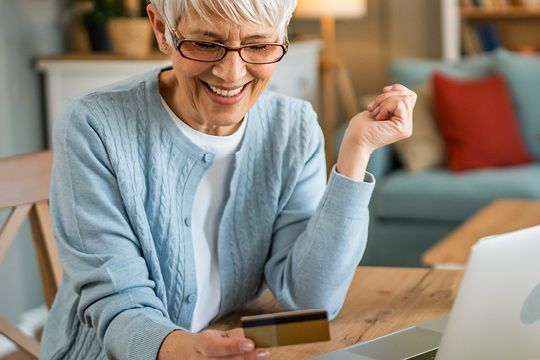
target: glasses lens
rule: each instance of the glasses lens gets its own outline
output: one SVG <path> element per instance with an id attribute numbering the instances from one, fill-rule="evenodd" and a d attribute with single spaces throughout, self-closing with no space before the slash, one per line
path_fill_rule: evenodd
<path id="1" fill-rule="evenodd" d="M 226 51 L 225 48 L 213 43 L 196 41 L 183 41 L 179 49 L 182 55 L 187 58 L 195 60 L 204 61 L 215 61 L 221 59 Z"/>
<path id="2" fill-rule="evenodd" d="M 274 44 L 253 44 L 255 45 L 248 46 L 241 49 L 241 56 L 244 61 L 251 63 L 270 63 L 278 61 L 282 58 L 284 54 L 284 50 L 281 46 Z"/>

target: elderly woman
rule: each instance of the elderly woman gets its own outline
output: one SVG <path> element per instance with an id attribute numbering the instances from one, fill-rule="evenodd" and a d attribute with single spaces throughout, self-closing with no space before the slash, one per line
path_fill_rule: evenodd
<path id="1" fill-rule="evenodd" d="M 209 323 L 255 299 L 267 286 L 284 309 L 324 308 L 335 318 L 366 245 L 368 218 L 367 207 L 375 180 L 365 169 L 372 150 L 410 135 L 415 94 L 400 85 L 389 86 L 367 109 L 351 120 L 327 184 L 322 135 L 313 109 L 307 102 L 264 91 L 275 69 L 287 50 L 286 28 L 295 6 L 295 0 L 153 0 L 146 8 L 161 51 L 170 56 L 172 67 L 160 69 L 70 100 L 56 123 L 54 135 L 55 153 L 51 202 L 55 231 L 64 268 L 64 278 L 45 327 L 41 353 L 43 359 L 129 359 L 268 358 L 268 349 L 256 349 L 240 328 L 228 331 L 203 330 Z"/>

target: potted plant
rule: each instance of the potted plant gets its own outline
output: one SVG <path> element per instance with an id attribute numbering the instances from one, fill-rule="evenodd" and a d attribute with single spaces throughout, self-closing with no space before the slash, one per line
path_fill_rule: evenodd
<path id="1" fill-rule="evenodd" d="M 74 6 L 79 7 L 83 13 L 82 18 L 82 22 L 88 33 L 92 51 L 110 51 L 111 48 L 108 34 L 107 33 L 107 22 L 112 18 L 127 16 L 124 0 L 68 0 L 68 4 Z"/>
<path id="2" fill-rule="evenodd" d="M 152 44 L 153 39 L 151 26 L 146 16 L 143 16 L 144 4 L 141 0 L 124 0 L 124 12 L 126 16 L 120 17 L 112 17 L 107 24 L 107 28 L 111 42 L 112 51 L 117 54 L 132 56 L 142 56 L 146 55 L 152 51 Z"/>

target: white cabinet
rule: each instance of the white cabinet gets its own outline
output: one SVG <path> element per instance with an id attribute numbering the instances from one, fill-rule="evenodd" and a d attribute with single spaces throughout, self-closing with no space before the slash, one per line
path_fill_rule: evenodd
<path id="1" fill-rule="evenodd" d="M 47 111 L 47 126 L 49 145 L 53 121 L 59 114 L 65 98 L 85 92 L 94 88 L 109 84 L 156 68 L 166 66 L 170 63 L 167 58 L 158 55 L 142 59 L 121 58 L 110 55 L 68 55 L 38 59 L 37 69 L 44 73 L 44 86 Z M 305 99 L 310 101 L 318 109 L 319 85 L 319 62 L 320 40 L 306 40 L 294 42 L 290 45 L 288 54 L 278 65 L 269 88 L 280 93 Z"/>

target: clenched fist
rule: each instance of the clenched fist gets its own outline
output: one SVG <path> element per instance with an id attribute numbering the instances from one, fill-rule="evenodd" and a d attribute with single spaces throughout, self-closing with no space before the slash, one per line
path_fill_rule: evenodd
<path id="1" fill-rule="evenodd" d="M 382 93 L 375 98 L 368 106 L 366 111 L 361 112 L 352 118 L 346 131 L 340 149 L 336 169 L 339 173 L 359 181 L 363 181 L 368 161 L 372 152 L 376 149 L 408 137 L 412 134 L 412 122 L 413 110 L 417 97 L 415 93 L 399 83 L 384 88 Z"/>

